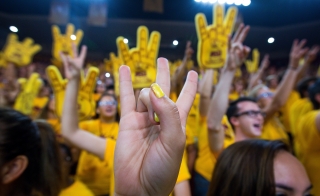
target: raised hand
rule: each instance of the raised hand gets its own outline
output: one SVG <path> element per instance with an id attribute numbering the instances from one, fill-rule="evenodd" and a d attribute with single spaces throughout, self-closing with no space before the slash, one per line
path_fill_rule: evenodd
<path id="1" fill-rule="evenodd" d="M 66 28 L 66 32 L 65 34 L 61 34 L 59 27 L 55 25 L 52 26 L 53 44 L 52 54 L 54 58 L 53 61 L 55 61 L 57 66 L 59 65 L 57 64 L 61 64 L 62 60 L 60 57 L 60 52 L 64 52 L 63 53 L 71 56 L 72 58 L 75 55 L 73 51 L 72 45 L 73 43 L 78 47 L 82 39 L 83 35 L 83 31 L 80 29 L 77 30 L 75 34 L 74 33 L 74 29 L 75 29 L 73 24 L 68 24 Z M 75 40 L 72 40 L 71 37 L 73 35 L 77 36 Z"/>
<path id="2" fill-rule="evenodd" d="M 238 29 L 231 41 L 229 43 L 229 47 L 228 56 L 225 68 L 231 70 L 235 70 L 241 66 L 244 62 L 250 52 L 250 48 L 242 44 L 247 36 L 248 33 L 250 28 L 249 26 L 245 26 L 242 24 L 241 24 Z"/>
<path id="3" fill-rule="evenodd" d="M 33 39 L 29 38 L 25 38 L 23 42 L 19 42 L 18 38 L 19 37 L 15 34 L 12 33 L 8 35 L 6 44 L 4 48 L 4 56 L 6 60 L 6 61 L 11 62 L 19 66 L 25 66 L 30 64 L 34 55 L 41 50 L 41 46 L 38 44 L 34 44 L 34 43 Z"/>
<path id="4" fill-rule="evenodd" d="M 34 100 L 38 94 L 40 89 L 42 85 L 42 81 L 37 73 L 32 73 L 29 79 L 21 78 L 18 81 L 20 85 L 20 92 L 15 100 L 14 109 L 23 113 L 26 115 L 31 115 L 32 111 Z"/>
<path id="5" fill-rule="evenodd" d="M 129 50 L 128 45 L 124 43 L 124 37 L 117 37 L 117 44 L 119 55 L 122 60 L 124 64 L 129 66 L 131 70 L 131 74 L 132 78 L 133 86 L 136 89 L 147 87 L 151 85 L 155 81 L 156 73 L 156 59 L 158 55 L 159 46 L 160 44 L 160 40 L 161 36 L 159 32 L 155 31 L 152 32 L 149 40 L 149 33 L 148 28 L 144 26 L 140 26 L 137 31 L 137 47 Z"/>
<path id="6" fill-rule="evenodd" d="M 246 60 L 245 62 L 246 68 L 249 73 L 253 73 L 257 72 L 259 65 L 260 58 L 260 54 L 258 50 L 258 49 L 255 48 L 252 53 L 252 60 Z"/>
<path id="7" fill-rule="evenodd" d="M 96 84 L 96 79 L 99 73 L 98 68 L 94 67 L 90 67 L 86 76 L 86 78 L 84 78 L 82 69 L 87 50 L 85 46 L 82 49 L 80 55 L 78 55 L 77 48 L 74 43 L 73 48 L 74 58 L 61 54 L 61 59 L 62 57 L 64 63 L 65 73 L 67 79 L 63 79 L 59 71 L 56 66 L 49 66 L 46 71 L 49 80 L 53 89 L 55 99 L 56 107 L 56 114 L 60 119 L 62 115 L 66 87 L 68 80 L 76 79 L 80 79 L 81 85 L 79 90 L 78 99 L 78 106 L 79 121 L 83 120 L 90 119 L 95 112 L 95 102 L 92 97 L 93 92 Z"/>
<path id="8" fill-rule="evenodd" d="M 320 47 L 316 45 L 315 46 L 314 45 L 306 55 L 305 60 L 308 64 L 309 64 L 313 62 L 317 56 L 318 53 L 320 49 Z"/>
<path id="9" fill-rule="evenodd" d="M 115 191 L 117 195 L 169 195 L 175 184 L 179 170 L 186 139 L 185 130 L 186 120 L 194 99 L 196 93 L 197 83 L 197 74 L 193 71 L 189 72 L 186 82 L 176 104 L 167 97 L 170 91 L 170 74 L 167 60 L 163 58 L 158 59 L 156 84 L 152 84 L 151 89 L 143 89 L 139 96 L 137 104 L 134 95 L 130 71 L 129 67 L 125 66 L 120 67 L 120 86 L 121 114 L 120 127 L 115 154 L 114 166 L 115 176 Z M 157 123 L 158 116 L 160 123 Z M 156 118 L 154 114 L 158 114 Z"/>
<path id="10" fill-rule="evenodd" d="M 232 32 L 237 14 L 237 7 L 231 7 L 228 9 L 226 17 L 224 19 L 224 8 L 221 4 L 216 4 L 213 11 L 214 15 L 213 20 L 213 24 L 208 26 L 205 15 L 201 13 L 196 15 L 195 19 L 196 27 L 198 38 L 198 46 L 197 57 L 199 66 L 203 68 L 219 68 L 224 66 L 226 60 L 228 47 L 228 39 Z"/>
<path id="11" fill-rule="evenodd" d="M 304 39 L 299 42 L 299 40 L 294 40 L 291 50 L 290 54 L 290 58 L 289 67 L 293 69 L 297 69 L 298 68 L 300 59 L 305 56 L 309 49 L 308 48 L 304 48 L 304 44 L 305 45 L 307 41 Z"/>

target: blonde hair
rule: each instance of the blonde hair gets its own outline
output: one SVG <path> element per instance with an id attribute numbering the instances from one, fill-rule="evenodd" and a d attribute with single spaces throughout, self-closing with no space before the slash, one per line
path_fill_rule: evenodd
<path id="1" fill-rule="evenodd" d="M 258 84 L 260 85 L 256 85 L 253 89 L 249 91 L 248 96 L 249 97 L 256 99 L 258 95 L 259 90 L 263 88 L 269 88 L 267 86 L 263 84 Z"/>

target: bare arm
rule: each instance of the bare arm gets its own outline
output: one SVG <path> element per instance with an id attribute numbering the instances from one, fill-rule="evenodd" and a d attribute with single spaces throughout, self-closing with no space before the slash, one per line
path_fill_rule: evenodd
<path id="1" fill-rule="evenodd" d="M 188 145 L 186 148 L 188 160 L 187 161 L 188 165 L 188 169 L 190 173 L 193 171 L 195 160 L 197 156 L 197 154 L 196 145 L 194 144 L 190 144 L 192 145 Z"/>
<path id="2" fill-rule="evenodd" d="M 307 40 L 303 40 L 299 43 L 296 39 L 293 44 L 290 56 L 290 61 L 288 69 L 287 69 L 283 78 L 281 82 L 277 88 L 273 98 L 272 102 L 264 108 L 263 107 L 263 111 L 267 114 L 266 115 L 265 121 L 268 121 L 286 102 L 290 94 L 294 87 L 299 72 L 298 71 L 299 61 L 301 57 L 305 55 L 308 50 L 307 48 L 303 48 L 303 47 Z"/>
<path id="3" fill-rule="evenodd" d="M 200 93 L 200 115 L 203 116 L 207 116 L 208 112 L 208 105 L 209 105 L 212 92 L 212 85 L 214 69 L 207 69 L 204 74 L 200 82 L 199 83 L 199 88 L 198 92 Z"/>
<path id="4" fill-rule="evenodd" d="M 106 140 L 96 136 L 86 131 L 79 129 L 78 124 L 77 101 L 78 92 L 80 80 L 80 73 L 86 53 L 86 47 L 83 47 L 79 56 L 72 59 L 69 57 L 64 56 L 63 58 L 66 69 L 66 75 L 69 80 L 67 85 L 64 103 L 64 107 L 62 117 L 62 134 L 64 137 L 66 139 L 74 145 L 79 148 L 87 151 L 97 156 L 101 159 L 104 159 L 105 150 L 106 146 Z M 76 49 L 75 50 L 74 54 L 77 54 Z"/>
<path id="5" fill-rule="evenodd" d="M 242 45 L 243 42 L 247 35 L 249 30 L 248 26 L 244 27 L 243 23 L 239 28 L 232 42 L 232 46 L 229 48 L 227 61 L 225 66 L 222 70 L 220 74 L 220 78 L 213 97 L 210 102 L 208 114 L 207 119 L 207 123 L 209 142 L 209 146 L 211 150 L 214 154 L 218 154 L 223 149 L 224 139 L 224 129 L 221 123 L 222 119 L 226 112 L 228 105 L 228 98 L 232 82 L 237 68 L 242 65 L 242 64 L 250 51 L 248 47 Z"/>
<path id="6" fill-rule="evenodd" d="M 264 72 L 267 68 L 269 65 L 269 55 L 265 55 L 263 61 L 262 60 L 261 65 L 257 72 L 251 75 L 250 80 L 248 87 L 249 91 L 250 90 L 257 85 L 260 79 L 261 79 Z"/>
<path id="7" fill-rule="evenodd" d="M 191 196 L 191 194 L 190 185 L 188 180 L 184 180 L 186 181 L 183 181 L 175 185 L 174 190 L 174 195 L 177 196 Z"/>
<path id="8" fill-rule="evenodd" d="M 319 112 L 316 117 L 315 122 L 316 120 L 316 126 L 319 133 L 320 135 L 320 112 Z"/>

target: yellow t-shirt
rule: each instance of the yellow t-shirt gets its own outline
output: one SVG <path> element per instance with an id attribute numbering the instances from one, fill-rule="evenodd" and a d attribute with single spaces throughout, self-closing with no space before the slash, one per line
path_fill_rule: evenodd
<path id="1" fill-rule="evenodd" d="M 96 93 L 94 93 L 93 96 L 93 100 L 96 102 L 100 99 L 101 95 L 102 94 Z"/>
<path id="2" fill-rule="evenodd" d="M 265 123 L 263 127 L 263 131 L 261 137 L 261 139 L 270 140 L 281 140 L 287 144 L 290 144 L 288 135 L 287 134 L 284 127 L 283 126 L 279 119 L 275 116 L 274 116 Z"/>
<path id="3" fill-rule="evenodd" d="M 296 132 L 296 142 L 299 146 L 299 150 L 296 153 L 297 157 L 301 162 L 304 166 L 311 181 L 313 185 L 313 189 L 312 194 L 317 196 L 320 195 L 320 134 L 316 126 L 316 118 L 319 113 L 319 110 L 315 111 L 312 111 L 304 115 L 301 119 L 298 125 Z"/>
<path id="4" fill-rule="evenodd" d="M 32 112 L 31 114 L 31 118 L 34 119 L 38 118 L 38 117 L 42 111 L 43 109 L 47 104 L 49 100 L 49 98 L 47 97 L 37 97 L 34 99 Z"/>
<path id="5" fill-rule="evenodd" d="M 312 103 L 310 102 L 308 98 L 302 98 L 304 99 L 300 99 L 293 103 L 289 111 L 290 113 L 290 126 L 293 137 L 295 137 L 295 133 L 299 122 L 302 116 L 310 111 L 314 110 L 313 109 Z"/>
<path id="6" fill-rule="evenodd" d="M 229 94 L 229 101 L 234 101 L 238 99 L 239 98 L 239 94 L 237 92 L 233 92 Z"/>
<path id="7" fill-rule="evenodd" d="M 197 93 L 194 100 L 193 104 L 188 115 L 186 126 L 186 129 L 191 130 L 193 137 L 198 137 L 199 133 L 200 115 L 200 108 L 199 110 L 200 102 L 200 95 L 201 94 Z"/>
<path id="8" fill-rule="evenodd" d="M 292 91 L 287 100 L 285 105 L 281 108 L 280 113 L 281 111 L 281 117 L 280 119 L 284 127 L 287 132 L 291 132 L 290 120 L 291 112 L 290 114 L 290 109 L 294 103 L 300 99 L 300 98 L 299 94 L 295 91 Z"/>
<path id="9" fill-rule="evenodd" d="M 111 123 L 103 123 L 99 120 L 91 120 L 80 123 L 80 128 L 84 130 L 88 131 L 95 135 L 102 137 L 107 138 L 107 144 L 106 153 L 110 154 L 112 155 L 105 155 L 105 159 L 101 160 L 96 156 L 86 151 L 82 151 L 80 157 L 76 177 L 88 186 L 89 189 L 96 195 L 102 195 L 110 193 L 110 185 L 112 182 L 111 178 L 113 174 L 113 167 L 111 166 L 113 163 L 113 155 L 115 147 L 115 142 L 109 142 L 116 139 L 117 139 L 118 132 L 119 126 L 117 122 Z"/>
<path id="10" fill-rule="evenodd" d="M 73 184 L 65 189 L 64 189 L 60 192 L 59 196 L 94 196 L 94 194 L 80 181 L 76 180 Z"/>
<path id="11" fill-rule="evenodd" d="M 205 178 L 206 180 L 211 181 L 212 176 L 215 164 L 216 164 L 216 159 L 212 152 L 211 152 L 208 141 L 208 134 L 206 117 L 202 117 L 204 118 L 201 118 L 201 122 L 200 127 L 201 125 L 198 141 L 198 156 L 195 163 L 195 171 Z M 226 148 L 230 145 L 234 143 L 234 134 L 226 116 L 225 115 L 222 121 L 222 124 L 227 127 L 227 130 L 225 131 L 224 148 Z"/>

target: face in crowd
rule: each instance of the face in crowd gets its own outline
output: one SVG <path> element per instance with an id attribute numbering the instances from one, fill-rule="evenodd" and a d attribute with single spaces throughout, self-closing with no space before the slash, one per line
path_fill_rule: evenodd
<path id="1" fill-rule="evenodd" d="M 243 101 L 237 104 L 237 113 L 230 119 L 232 124 L 235 128 L 236 129 L 241 129 L 242 133 L 247 137 L 252 138 L 256 138 L 260 136 L 262 132 L 262 128 L 264 120 L 264 116 L 259 107 L 255 102 L 249 101 Z"/>

